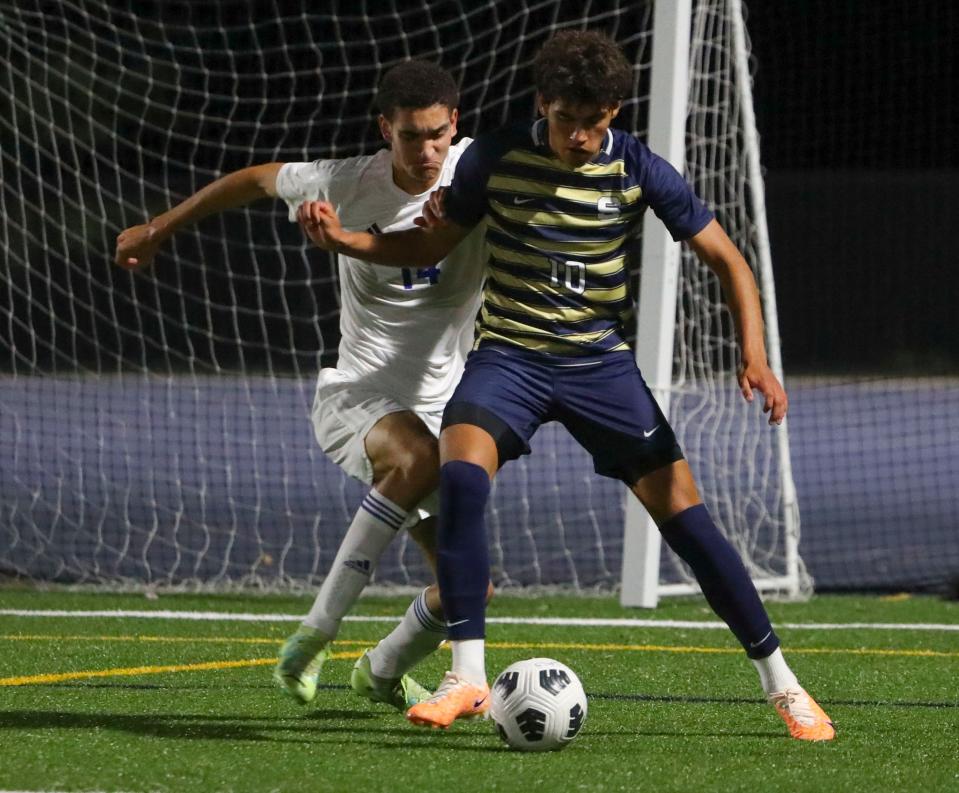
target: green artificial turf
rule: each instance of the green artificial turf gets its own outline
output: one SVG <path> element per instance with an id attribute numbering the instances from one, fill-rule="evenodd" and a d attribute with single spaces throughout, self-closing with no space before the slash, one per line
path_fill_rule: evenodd
<path id="1" fill-rule="evenodd" d="M 488 722 L 458 723 L 447 732 L 409 726 L 399 713 L 357 698 L 346 686 L 353 657 L 390 630 L 389 622 L 345 622 L 316 705 L 302 708 L 280 695 L 270 681 L 271 659 L 296 622 L 16 616 L 2 615 L 0 625 L 0 791 L 354 791 L 657 791 L 959 791 L 959 633 L 941 630 L 779 629 L 788 661 L 837 724 L 838 738 L 828 745 L 790 740 L 781 721 L 762 699 L 755 672 L 726 629 L 555 626 L 490 624 L 487 659 L 490 676 L 519 658 L 544 655 L 558 658 L 579 673 L 589 696 L 589 717 L 579 737 L 564 752 L 539 755 L 507 751 Z M 0 590 L 0 609 L 108 609 L 236 612 L 299 615 L 309 607 L 305 598 L 173 595 L 151 600 L 139 595 Z M 929 598 L 819 597 L 807 603 L 770 603 L 775 623 L 959 623 L 959 604 Z M 611 598 L 501 596 L 490 606 L 490 616 L 596 617 L 702 621 L 715 619 L 700 599 L 670 600 L 654 611 L 623 609 Z M 400 618 L 408 597 L 364 598 L 355 613 Z M 450 660 L 443 648 L 414 672 L 425 685 L 436 686 Z M 166 671 L 160 668 L 250 662 L 259 665 Z M 104 676 L 49 679 L 38 676 L 100 673 Z"/>

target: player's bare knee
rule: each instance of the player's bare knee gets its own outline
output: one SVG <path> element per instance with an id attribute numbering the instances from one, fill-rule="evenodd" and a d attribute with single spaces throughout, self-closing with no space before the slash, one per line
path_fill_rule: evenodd
<path id="1" fill-rule="evenodd" d="M 631 489 L 644 506 L 658 526 L 680 512 L 701 502 L 697 488 L 686 460 L 680 460 L 655 470 L 647 474 L 632 485 Z"/>
<path id="2" fill-rule="evenodd" d="M 396 456 L 394 467 L 396 473 L 412 485 L 424 490 L 427 494 L 435 490 L 439 483 L 439 449 L 435 438 L 429 436 L 428 438 L 420 437 L 414 439 L 401 451 Z"/>
<path id="3" fill-rule="evenodd" d="M 411 508 L 435 491 L 439 483 L 439 460 L 438 449 L 435 439 L 431 436 L 427 439 L 413 439 L 407 444 L 390 449 L 388 454 L 383 453 L 376 458 L 371 458 L 374 472 L 373 482 L 384 494 L 389 496 L 389 492 L 396 493 L 399 498 L 395 500 L 409 501 Z"/>

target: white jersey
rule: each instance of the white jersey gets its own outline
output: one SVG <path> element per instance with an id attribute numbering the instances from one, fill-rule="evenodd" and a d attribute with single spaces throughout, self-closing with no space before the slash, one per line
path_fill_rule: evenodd
<path id="1" fill-rule="evenodd" d="M 482 256 L 484 242 L 482 228 L 477 227 L 443 260 L 432 268 L 403 268 L 380 266 L 339 254 L 338 265 L 341 288 L 340 341 L 337 368 L 362 380 L 363 386 L 386 394 L 415 411 L 439 410 L 447 402 L 459 380 L 473 338 L 474 322 L 481 300 L 481 287 L 486 268 Z M 433 188 L 415 197 L 401 190 L 393 181 L 391 151 L 382 149 L 374 155 L 283 164 L 276 178 L 276 191 L 289 207 L 289 219 L 294 222 L 296 209 L 306 200 L 326 200 L 332 204 L 346 230 L 382 233 L 412 228 Z M 458 159 L 472 141 L 467 137 L 449 149 L 437 186 L 450 185 Z"/>

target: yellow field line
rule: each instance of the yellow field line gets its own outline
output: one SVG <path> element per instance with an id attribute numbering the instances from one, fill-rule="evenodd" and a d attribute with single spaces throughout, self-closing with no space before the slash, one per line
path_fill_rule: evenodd
<path id="1" fill-rule="evenodd" d="M 959 652 L 951 651 L 919 650 L 899 650 L 887 649 L 853 648 L 842 649 L 836 648 L 788 648 L 788 654 L 828 654 L 867 655 L 894 657 L 932 657 L 955 658 L 959 657 Z"/>
<path id="2" fill-rule="evenodd" d="M 680 646 L 570 643 L 491 643 L 486 644 L 487 648 L 506 649 L 524 649 L 535 650 L 550 649 L 604 651 L 660 652 L 714 654 L 740 654 L 744 651 L 737 647 L 719 648 L 695 646 Z M 799 648 L 791 647 L 788 651 L 788 655 L 803 654 L 835 654 L 916 657 L 959 657 L 959 652 L 926 650 L 851 648 Z"/>
<path id="3" fill-rule="evenodd" d="M 0 678 L 0 686 L 18 686 L 34 684 L 52 683 L 73 680 L 119 676 L 132 676 L 173 672 L 215 670 L 256 666 L 276 663 L 274 659 L 248 659 L 250 660 L 210 662 L 194 664 L 159 666 L 147 666 L 50 674 L 15 677 Z"/>
<path id="4" fill-rule="evenodd" d="M 195 671 L 210 671 L 271 665 L 277 660 L 273 657 L 232 661 L 218 661 L 189 664 L 132 667 L 0 678 L 0 686 L 21 686 L 120 676 L 132 676 Z M 491 642 L 486 645 L 491 649 L 528 650 L 534 651 L 555 650 L 606 652 L 659 652 L 697 654 L 739 654 L 741 649 L 688 646 L 574 643 L 512 642 Z M 106 636 L 70 636 L 13 634 L 0 636 L 1 640 L 16 641 L 102 641 L 147 642 L 240 643 L 279 644 L 276 638 L 256 638 L 234 639 L 218 637 Z M 924 650 L 900 650 L 857 648 L 793 648 L 789 654 L 837 654 L 912 657 L 959 657 L 959 652 Z M 356 651 L 331 653 L 331 659 L 352 661 L 362 653 Z M 358 640 L 337 641 L 338 645 L 370 646 L 371 642 Z"/>
<path id="5" fill-rule="evenodd" d="M 488 642 L 487 647 L 491 649 L 560 650 L 607 652 L 653 652 L 705 654 L 738 654 L 743 651 L 735 646 L 721 648 L 697 646 L 653 645 L 643 644 L 528 642 Z M 0 634 L 0 641 L 94 641 L 176 643 L 190 643 L 200 645 L 212 643 L 225 644 L 256 644 L 279 645 L 282 640 L 277 638 L 257 637 L 236 638 L 199 636 L 189 637 L 175 637 L 135 635 L 55 635 L 33 634 Z M 866 656 L 952 658 L 959 657 L 959 652 L 915 649 L 831 648 L 799 648 L 791 647 L 788 654 L 825 654 Z M 337 639 L 334 644 L 340 646 L 371 647 L 375 642 L 368 640 L 343 640 Z M 336 653 L 333 658 L 357 658 L 359 653 Z"/>
<path id="6" fill-rule="evenodd" d="M 210 671 L 271 665 L 276 664 L 276 658 L 260 658 L 232 661 L 219 661 L 190 664 L 132 667 L 25 676 L 0 678 L 0 686 L 19 686 L 63 682 L 73 680 L 121 676 L 132 676 L 194 671 Z M 333 653 L 330 658 L 347 660 L 358 658 L 361 653 Z"/>

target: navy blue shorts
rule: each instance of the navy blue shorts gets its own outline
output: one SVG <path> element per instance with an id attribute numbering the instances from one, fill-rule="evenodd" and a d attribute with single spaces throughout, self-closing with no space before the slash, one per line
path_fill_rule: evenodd
<path id="1" fill-rule="evenodd" d="M 465 423 L 480 427 L 495 439 L 499 455 L 499 465 L 530 452 L 529 441 L 542 423 L 559 420 L 592 457 L 597 474 L 622 480 L 630 486 L 649 473 L 684 457 L 673 432 L 642 377 L 631 352 L 625 351 L 586 357 L 559 358 L 503 344 L 488 343 L 469 354 L 462 378 L 444 412 L 442 427 Z"/>

